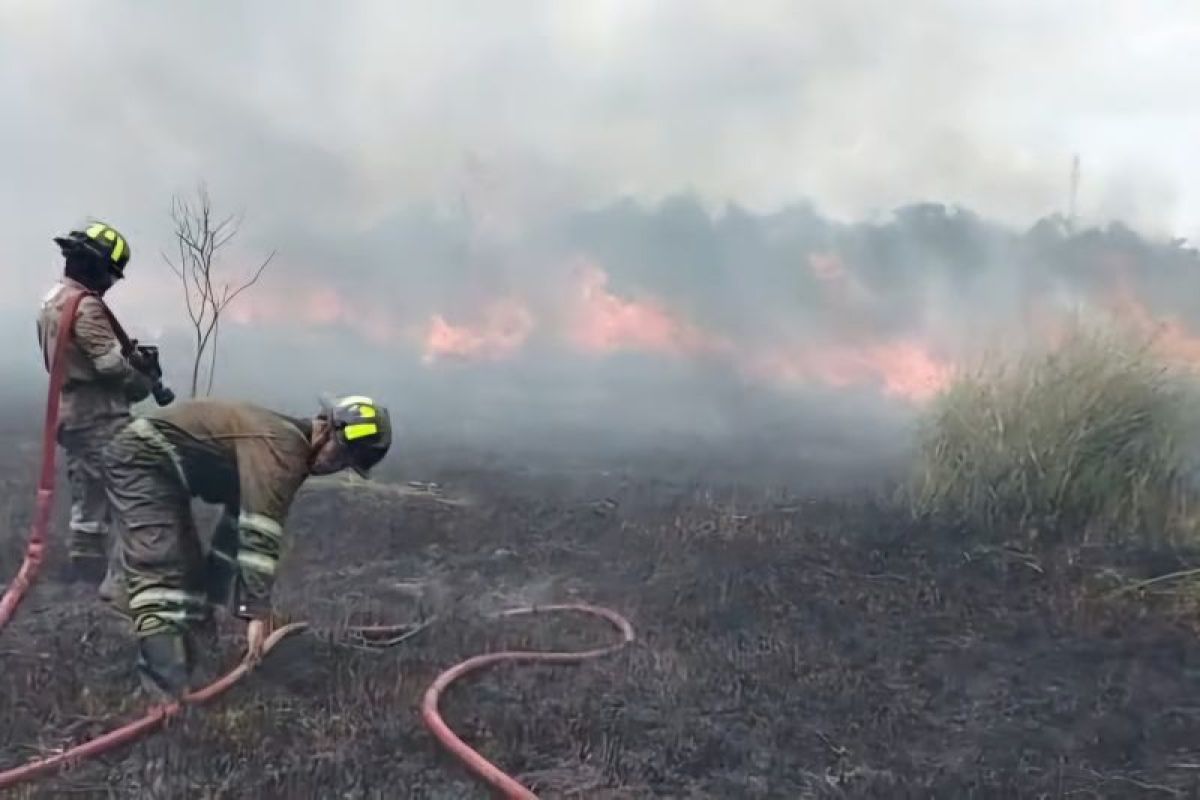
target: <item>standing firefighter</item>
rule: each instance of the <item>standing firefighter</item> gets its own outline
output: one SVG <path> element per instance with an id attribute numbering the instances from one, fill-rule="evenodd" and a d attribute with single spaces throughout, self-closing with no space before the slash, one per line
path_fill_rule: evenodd
<path id="1" fill-rule="evenodd" d="M 128 243 L 120 233 L 104 223 L 97 223 L 55 239 L 65 259 L 64 276 L 43 300 L 36 328 L 46 368 L 49 372 L 65 307 L 79 299 L 71 324 L 71 340 L 64 354 L 64 376 L 57 441 L 65 450 L 71 501 L 69 554 L 75 578 L 99 583 L 109 556 L 108 530 L 111 516 L 105 493 L 102 448 L 131 417 L 130 406 L 150 394 L 151 380 L 139 371 L 138 355 L 125 353 L 114 327 L 115 323 L 100 298 L 123 276 L 131 255 Z M 101 594 L 112 595 L 119 567 L 110 561 Z"/>
<path id="2" fill-rule="evenodd" d="M 116 436 L 105 452 L 111 502 L 121 523 L 121 545 L 130 614 L 139 643 L 138 669 L 148 689 L 174 697 L 186 692 L 194 665 L 197 629 L 211 628 L 213 605 L 231 605 L 233 614 L 246 621 L 250 658 L 259 657 L 271 618 L 271 596 L 281 549 L 284 522 L 296 492 L 310 475 L 329 474 L 349 467 L 364 477 L 386 455 L 392 439 L 388 410 L 367 397 L 349 396 L 323 405 L 314 418 L 298 419 L 249 404 L 205 399 L 182 402 L 135 419 Z M 206 556 L 203 552 L 191 511 L 192 496 L 225 507 Z"/>

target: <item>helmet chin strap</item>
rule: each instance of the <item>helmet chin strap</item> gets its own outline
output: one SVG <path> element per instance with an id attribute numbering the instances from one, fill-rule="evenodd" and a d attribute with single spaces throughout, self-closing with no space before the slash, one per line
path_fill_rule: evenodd
<path id="1" fill-rule="evenodd" d="M 319 435 L 314 435 L 311 442 L 308 464 L 310 470 L 314 466 L 318 456 L 332 435 L 332 424 L 327 420 L 320 420 L 325 423 L 321 432 Z"/>

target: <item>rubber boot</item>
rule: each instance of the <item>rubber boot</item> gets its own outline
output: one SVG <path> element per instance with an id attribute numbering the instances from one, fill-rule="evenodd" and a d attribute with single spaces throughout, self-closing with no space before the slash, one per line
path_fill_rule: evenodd
<path id="1" fill-rule="evenodd" d="M 125 567 L 119 543 L 114 543 L 109 554 L 105 576 L 98 589 L 98 595 L 100 599 L 109 609 L 126 618 L 132 618 L 132 612 L 129 605 L 129 598 L 125 575 Z"/>
<path id="2" fill-rule="evenodd" d="M 168 702 L 178 700 L 188 691 L 191 671 L 190 648 L 185 633 L 176 629 L 166 628 L 159 632 L 139 637 L 139 651 L 136 665 L 142 686 L 153 698 Z"/>
<path id="3" fill-rule="evenodd" d="M 207 553 L 204 565 L 204 587 L 208 601 L 211 607 L 222 607 L 228 609 L 232 603 L 234 582 L 236 575 L 236 563 L 233 559 L 214 548 Z"/>
<path id="4" fill-rule="evenodd" d="M 70 557 L 70 581 L 77 583 L 84 583 L 94 586 L 102 583 L 106 576 L 107 558 L 102 554 L 96 554 L 80 552 L 71 552 Z"/>
<path id="5" fill-rule="evenodd" d="M 132 618 L 132 613 L 129 606 L 129 599 L 124 577 L 120 574 L 116 574 L 110 569 L 106 574 L 99 588 L 98 593 L 100 600 L 111 610 L 125 618 Z"/>
<path id="6" fill-rule="evenodd" d="M 69 554 L 70 566 L 70 581 L 81 582 L 96 586 L 105 578 L 108 561 L 108 535 L 102 531 L 82 530 L 73 527 L 70 532 Z"/>
<path id="7" fill-rule="evenodd" d="M 197 685 L 207 684 L 218 677 L 221 653 L 218 620 L 210 607 L 208 615 L 189 626 L 186 636 L 186 644 L 193 683 Z"/>

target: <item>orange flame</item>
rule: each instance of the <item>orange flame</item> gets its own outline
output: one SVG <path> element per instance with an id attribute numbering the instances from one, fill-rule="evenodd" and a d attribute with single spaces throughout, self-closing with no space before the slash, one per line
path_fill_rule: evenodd
<path id="1" fill-rule="evenodd" d="M 951 363 L 936 356 L 928 347 L 913 339 L 902 339 L 892 342 L 875 343 L 858 347 L 838 345 L 787 352 L 773 351 L 753 359 L 750 373 L 763 378 L 789 383 L 806 383 L 817 382 L 838 388 L 846 388 L 858 385 L 877 385 L 886 395 L 916 403 L 927 401 L 947 387 L 954 377 L 954 368 Z"/>
<path id="2" fill-rule="evenodd" d="M 301 322 L 316 325 L 330 325 L 355 319 L 355 314 L 351 313 L 350 305 L 335 288 L 323 286 L 308 286 L 299 288 L 287 295 L 266 292 L 238 298 L 236 302 L 230 305 L 226 313 L 229 319 L 240 324 L 274 324 L 288 322 Z"/>
<path id="3" fill-rule="evenodd" d="M 937 357 L 927 348 L 914 340 L 902 340 L 874 346 L 865 352 L 865 364 L 882 380 L 884 393 L 912 401 L 926 401 L 947 388 L 953 379 L 955 370 L 952 364 Z"/>
<path id="4" fill-rule="evenodd" d="M 1157 336 L 1155 344 L 1159 352 L 1166 358 L 1181 362 L 1191 367 L 1200 369 L 1200 338 L 1188 331 L 1184 324 L 1177 319 L 1169 318 L 1159 322 L 1156 331 Z"/>
<path id="5" fill-rule="evenodd" d="M 847 269 L 839 256 L 835 253 L 813 253 L 808 256 L 808 264 L 815 277 L 824 282 L 834 283 L 846 280 L 848 276 Z"/>
<path id="6" fill-rule="evenodd" d="M 603 355 L 619 351 L 639 351 L 679 357 L 715 356 L 754 379 L 783 384 L 822 384 L 833 387 L 874 386 L 886 395 L 918 404 L 946 387 L 953 376 L 953 366 L 916 337 L 886 341 L 855 335 L 860 344 L 762 346 L 708 333 L 653 298 L 619 296 L 610 287 L 607 271 L 588 261 L 577 267 L 559 331 L 568 345 L 586 354 Z M 230 307 L 229 318 L 242 324 L 305 323 L 315 326 L 345 326 L 371 342 L 387 346 L 415 337 L 421 344 L 422 362 L 428 365 L 447 360 L 499 360 L 516 355 L 525 346 L 537 323 L 534 312 L 520 298 L 509 296 L 487 303 L 473 321 L 455 320 L 437 312 L 416 328 L 404 328 L 391 308 L 352 302 L 333 287 L 313 286 L 296 289 L 290 296 L 263 293 Z M 833 285 L 854 285 L 853 275 L 837 256 L 811 257 L 809 263 L 815 274 Z M 858 304 L 834 292 L 840 317 L 844 322 Z M 1200 364 L 1200 339 L 1193 339 L 1195 358 Z"/>
<path id="7" fill-rule="evenodd" d="M 569 325 L 568 335 L 571 342 L 586 352 L 605 353 L 624 349 L 680 354 L 720 349 L 716 342 L 688 323 L 675 317 L 656 301 L 624 299 L 614 294 L 607 288 L 609 276 L 602 268 L 586 262 L 576 270 L 575 307 Z"/>
<path id="8" fill-rule="evenodd" d="M 520 349 L 534 328 L 534 318 L 526 306 L 514 298 L 506 298 L 490 304 L 484 311 L 480 325 L 456 325 L 449 322 L 440 314 L 433 314 L 426 329 L 422 362 L 429 364 L 443 358 L 492 360 L 510 356 Z"/>
<path id="9" fill-rule="evenodd" d="M 1200 337 L 1190 332 L 1184 322 L 1173 316 L 1156 316 L 1145 303 L 1140 300 L 1127 281 L 1123 280 L 1111 294 L 1108 306 L 1116 315 L 1140 334 L 1151 338 L 1153 347 L 1160 356 L 1192 368 L 1200 369 Z"/>

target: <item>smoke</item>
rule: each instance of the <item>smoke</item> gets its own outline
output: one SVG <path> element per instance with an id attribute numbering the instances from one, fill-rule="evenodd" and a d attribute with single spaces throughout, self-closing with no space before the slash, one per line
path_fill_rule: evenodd
<path id="1" fill-rule="evenodd" d="M 804 204 L 759 214 L 732 205 L 713 215 L 696 198 L 680 194 L 655 205 L 624 201 L 600 208 L 559 212 L 510 242 L 482 248 L 468 213 L 415 210 L 380 222 L 349 240 L 339 231 L 307 231 L 304 249 L 314 265 L 339 252 L 421 253 L 420 278 L 409 283 L 385 266 L 327 270 L 318 278 L 284 260 L 232 308 L 222 328 L 217 392 L 304 412 L 321 392 L 365 393 L 388 399 L 405 438 L 475 443 L 499 448 L 596 451 L 644 448 L 738 448 L 761 464 L 782 458 L 865 469 L 874 462 L 893 463 L 904 454 L 916 413 L 965 366 L 987 350 L 1010 348 L 1051 335 L 1067 313 L 1108 313 L 1146 333 L 1157 330 L 1170 353 L 1200 366 L 1200 258 L 1179 241 L 1147 237 L 1120 223 L 1077 229 L 1061 216 L 1049 216 L 1022 230 L 961 209 L 931 204 L 905 205 L 883 219 L 846 223 L 827 218 Z M 190 343 L 179 325 L 177 287 L 148 279 L 115 289 L 113 303 L 134 329 L 158 328 L 171 382 L 186 382 Z"/>
<path id="2" fill-rule="evenodd" d="M 1190 44 L 1200 13 L 1188 4 L 1158 0 L 1100 12 L 1083 0 L 1046 4 L 1029 0 L 925 1 L 919 10 L 884 0 L 766 0 L 756 3 L 598 1 L 430 4 L 363 2 L 333 14 L 324 4 L 297 1 L 286 10 L 222 0 L 177 9 L 121 0 L 6 0 L 0 4 L 0 98 L 7 115 L 0 142 L 8 156 L 2 212 L 28 220 L 27 230 L 57 230 L 79 215 L 100 214 L 120 221 L 131 240 L 158 246 L 169 195 L 204 176 L 217 194 L 253 212 L 263 241 L 277 245 L 314 226 L 364 231 L 412 202 L 450 206 L 469 196 L 491 234 L 513 236 L 548 211 L 631 195 L 653 202 L 690 187 L 712 209 L 731 197 L 760 212 L 806 195 L 843 221 L 925 198 L 963 204 L 995 218 L 1022 223 L 1063 206 L 1071 153 L 1084 154 L 1080 207 L 1092 220 L 1120 217 L 1140 226 L 1174 226 L 1197 208 L 1173 180 L 1191 159 L 1194 112 L 1178 100 L 1193 91 Z M 28 259 L 37 251 L 4 243 L 2 260 Z"/>
<path id="3" fill-rule="evenodd" d="M 321 391 L 370 391 L 389 398 L 412 431 L 549 439 L 551 430 L 588 430 L 596 441 L 748 437 L 782 448 L 819 447 L 876 456 L 881 442 L 902 442 L 905 421 L 982 342 L 1013 342 L 1063 308 L 1133 300 L 1146 320 L 1174 314 L 1182 338 L 1200 313 L 1190 292 L 1191 257 L 1165 243 L 1200 206 L 1177 177 L 1191 163 L 1195 112 L 1177 99 L 1194 94 L 1191 39 L 1200 10 L 1164 0 L 1097 12 L 1092 3 L 1019 0 L 895 2 L 554 2 L 425 4 L 365 2 L 338 9 L 303 1 L 279 8 L 224 1 L 169 7 L 118 0 L 0 0 L 0 142 L 6 165 L 0 210 L 13 233 L 0 238 L 0 328 L 13 344 L 0 357 L 9 387 L 42 385 L 31 329 L 36 303 L 60 269 L 51 237 L 94 214 L 118 226 L 134 247 L 129 280 L 112 293 L 112 305 L 138 336 L 160 340 L 172 381 L 183 383 L 190 349 L 177 287 L 157 254 L 170 248 L 169 199 L 204 178 L 220 211 L 246 211 L 245 225 L 223 263 L 237 275 L 279 250 L 263 281 L 233 306 L 221 331 L 217 392 L 302 409 Z M 1082 153 L 1077 235 L 1037 222 L 1066 206 L 1071 155 Z M 1107 225 L 1119 218 L 1146 238 Z"/>

